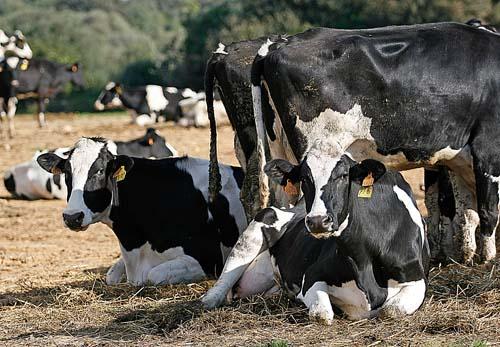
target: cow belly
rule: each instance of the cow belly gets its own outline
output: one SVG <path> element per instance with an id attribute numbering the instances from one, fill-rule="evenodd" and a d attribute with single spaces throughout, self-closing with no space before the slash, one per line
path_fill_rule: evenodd
<path id="1" fill-rule="evenodd" d="M 382 162 L 388 167 L 399 171 L 412 169 L 422 167 L 431 167 L 439 164 L 447 166 L 463 179 L 471 191 L 475 191 L 475 182 L 472 164 L 472 158 L 469 146 L 465 146 L 464 148 L 455 150 L 447 147 L 437 151 L 427 160 L 423 162 L 409 162 L 401 151 L 393 155 L 383 155 L 378 152 L 375 142 L 368 140 L 357 140 L 348 147 L 347 151 L 355 161 L 361 161 L 368 158 L 377 160 Z"/>
<path id="2" fill-rule="evenodd" d="M 127 277 L 127 282 L 134 285 L 142 285 L 148 283 L 152 274 L 152 270 L 157 269 L 165 264 L 171 263 L 178 269 L 179 265 L 172 262 L 186 257 L 190 258 L 189 262 L 182 264 L 187 276 L 190 273 L 196 273 L 198 278 L 205 275 L 201 269 L 200 264 L 193 258 L 186 255 L 182 247 L 176 247 L 170 248 L 162 252 L 158 252 L 152 249 L 151 244 L 145 242 L 141 247 L 128 251 L 120 244 L 121 248 L 122 258 L 125 264 L 125 269 Z M 158 276 L 163 274 L 154 273 L 155 280 Z M 169 273 L 164 273 L 165 278 L 169 276 Z M 169 269 L 173 269 L 172 265 Z"/>

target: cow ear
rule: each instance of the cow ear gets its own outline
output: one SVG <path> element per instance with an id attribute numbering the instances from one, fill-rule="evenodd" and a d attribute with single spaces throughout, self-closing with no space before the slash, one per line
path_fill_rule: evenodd
<path id="1" fill-rule="evenodd" d="M 66 162 L 66 159 L 64 159 L 53 153 L 45 153 L 41 155 L 37 158 L 37 160 L 38 164 L 46 171 L 55 175 L 61 174 L 63 169 Z"/>
<path id="2" fill-rule="evenodd" d="M 285 160 L 280 159 L 276 159 L 267 163 L 264 168 L 264 171 L 268 176 L 270 178 L 277 183 L 283 186 L 287 186 L 290 180 L 294 184 L 299 182 L 299 166 L 296 166 Z"/>
<path id="3" fill-rule="evenodd" d="M 134 162 L 132 158 L 128 156 L 124 155 L 119 155 L 113 160 L 112 165 L 112 175 L 114 179 L 115 177 L 117 181 L 121 181 L 125 179 L 126 174 L 131 170 L 134 164 Z"/>
<path id="4" fill-rule="evenodd" d="M 386 170 L 385 166 L 381 162 L 371 159 L 367 159 L 358 164 L 355 165 L 350 168 L 349 176 L 351 181 L 354 181 L 363 186 L 371 186 L 385 174 Z"/>

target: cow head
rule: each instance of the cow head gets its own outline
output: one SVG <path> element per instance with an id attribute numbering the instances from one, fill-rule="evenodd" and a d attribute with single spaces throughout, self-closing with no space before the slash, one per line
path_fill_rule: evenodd
<path id="1" fill-rule="evenodd" d="M 80 64 L 77 62 L 66 67 L 67 71 L 70 72 L 71 76 L 70 80 L 72 84 L 73 85 L 82 89 L 85 85 L 83 74 Z"/>
<path id="2" fill-rule="evenodd" d="M 284 160 L 279 159 L 268 162 L 264 169 L 267 175 L 276 182 L 285 187 L 290 183 L 294 184 L 300 182 L 304 196 L 307 214 L 305 221 L 307 229 L 314 234 L 338 234 L 347 226 L 348 218 L 349 195 L 352 184 L 362 185 L 364 179 L 369 177 L 372 184 L 384 174 L 386 170 L 383 164 L 374 160 L 365 160 L 359 164 L 346 155 L 342 155 L 338 160 L 333 159 L 325 160 L 325 158 L 309 154 L 299 165 L 294 165 Z"/>
<path id="3" fill-rule="evenodd" d="M 127 156 L 115 156 L 108 148 L 108 142 L 101 138 L 81 138 L 69 152 L 66 160 L 54 153 L 46 153 L 39 156 L 37 160 L 40 166 L 53 174 L 64 173 L 68 192 L 67 199 L 68 203 L 63 212 L 63 221 L 68 228 L 76 231 L 85 230 L 89 225 L 99 221 L 106 221 L 109 216 L 113 199 L 113 192 L 117 183 L 133 165 L 133 160 Z"/>
<path id="4" fill-rule="evenodd" d="M 98 97 L 94 105 L 95 109 L 101 111 L 107 108 L 115 108 L 120 107 L 123 105 L 121 101 L 120 96 L 122 89 L 121 84 L 113 82 L 109 82 L 105 87 Z"/>

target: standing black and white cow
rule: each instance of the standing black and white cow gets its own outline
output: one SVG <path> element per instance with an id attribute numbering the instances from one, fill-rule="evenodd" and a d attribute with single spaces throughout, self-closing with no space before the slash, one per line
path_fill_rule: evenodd
<path id="1" fill-rule="evenodd" d="M 25 39 L 24 35 L 20 31 L 16 31 L 13 35 L 9 35 L 0 29 L 0 136 L 3 136 L 3 124 L 7 116 L 9 135 L 12 138 L 15 132 L 13 119 L 15 115 L 17 106 L 16 89 L 18 82 L 16 76 L 16 67 L 21 59 L 31 59 L 32 55 L 31 49 Z"/>
<path id="2" fill-rule="evenodd" d="M 18 68 L 17 74 L 19 83 L 16 91 L 16 95 L 19 100 L 26 99 L 36 99 L 38 108 L 38 116 L 39 126 L 42 127 L 45 125 L 45 113 L 46 105 L 50 99 L 62 91 L 66 83 L 71 82 L 72 85 L 82 88 L 84 87 L 84 80 L 82 70 L 79 64 L 75 63 L 71 65 L 67 65 L 54 62 L 44 59 L 38 59 L 34 58 L 25 64 L 21 64 Z"/>
<path id="3" fill-rule="evenodd" d="M 247 224 L 243 209 L 239 200 L 239 195 L 243 174 L 240 168 L 221 165 L 224 189 L 215 201 L 208 203 L 208 160 L 182 157 L 151 160 L 113 154 L 108 147 L 107 141 L 99 138 L 81 138 L 70 151 L 67 160 L 52 153 L 46 153 L 38 157 L 38 162 L 46 170 L 55 174 L 64 172 L 68 191 L 68 203 L 63 213 L 63 221 L 68 228 L 76 231 L 85 230 L 93 223 L 102 222 L 112 228 L 120 243 L 121 259 L 109 269 L 106 280 L 108 284 L 117 283 L 125 273 L 128 282 L 137 285 L 148 283 L 157 284 L 188 282 L 199 280 L 207 275 L 215 275 L 220 272 L 226 256 Z"/>
<path id="4" fill-rule="evenodd" d="M 181 100 L 192 97 L 196 97 L 197 93 L 188 88 L 180 90 L 174 87 L 164 87 L 156 85 L 150 85 L 135 87 L 125 87 L 118 83 L 113 82 L 109 82 L 96 100 L 94 105 L 97 110 L 101 111 L 107 108 L 118 108 L 123 107 L 129 110 L 133 122 L 142 126 L 155 123 L 161 115 L 167 121 L 177 121 L 182 118 L 182 113 L 178 104 Z"/>
<path id="5" fill-rule="evenodd" d="M 315 192 L 307 157 L 298 167 L 283 160 L 273 160 L 266 165 L 266 172 L 284 186 L 290 181 L 294 182 L 301 181 L 304 185 L 304 199 L 292 209 L 267 208 L 259 212 L 241 236 L 232 251 L 216 284 L 202 299 L 205 306 L 211 308 L 221 305 L 231 288 L 238 297 L 269 291 L 277 283 L 290 294 L 303 301 L 308 308 L 310 317 L 331 325 L 334 316 L 332 304 L 342 310 L 351 319 L 371 318 L 383 312 L 391 314 L 412 314 L 422 305 L 426 291 L 429 262 L 429 252 L 423 220 L 418 210 L 410 188 L 398 172 L 386 171 L 384 165 L 374 160 L 366 160 L 359 164 L 343 154 L 329 176 L 328 184 L 323 191 L 325 202 L 331 206 L 333 227 L 327 233 L 323 228 L 315 229 L 315 224 L 305 217 L 313 205 Z M 276 280 L 257 275 L 262 271 L 253 262 L 268 251 L 270 255 Z"/>
<path id="6" fill-rule="evenodd" d="M 296 164 L 306 156 L 315 191 L 312 207 L 306 218 L 318 222 L 317 227 L 330 229 L 329 210 L 323 199 L 322 191 L 341 156 L 348 151 L 357 161 L 367 158 L 378 159 L 393 168 L 402 169 L 441 164 L 455 171 L 469 187 L 476 191 L 481 233 L 481 255 L 484 260 L 492 260 L 495 254 L 494 232 L 498 222 L 500 162 L 494 151 L 500 131 L 500 59 L 496 53 L 500 48 L 500 36 L 459 23 L 437 23 L 361 30 L 312 29 L 276 43 L 269 41 L 261 47 L 253 64 L 252 77 L 256 123 L 266 127 L 261 133 L 267 132 L 271 152 Z M 262 117 L 261 98 L 261 82 L 269 94 L 273 112 Z M 470 84 L 471 80 L 478 81 L 473 89 Z M 284 138 L 278 141 L 278 135 Z"/>
<path id="7" fill-rule="evenodd" d="M 210 147 L 210 196 L 215 197 L 220 187 L 220 181 L 217 169 L 217 127 L 215 118 L 213 94 L 216 88 L 219 92 L 230 122 L 235 133 L 234 144 L 236 156 L 240 164 L 245 171 L 245 179 L 242 190 L 242 201 L 249 221 L 262 207 L 266 206 L 267 196 L 261 196 L 258 189 L 260 181 L 265 179 L 259 163 L 259 156 L 265 156 L 264 151 L 257 152 L 257 135 L 253 111 L 250 79 L 252 62 L 259 48 L 266 42 L 267 38 L 258 39 L 238 42 L 225 46 L 221 43 L 207 63 L 205 78 L 205 91 L 207 95 L 206 100 L 211 132 Z M 280 36 L 273 36 L 272 40 L 277 40 Z M 265 107 L 268 103 L 263 103 Z"/>
<path id="8" fill-rule="evenodd" d="M 67 190 L 63 175 L 54 175 L 41 168 L 37 161 L 38 156 L 49 151 L 37 151 L 31 160 L 14 166 L 7 170 L 4 175 L 4 184 L 7 190 L 12 196 L 29 200 L 44 199 L 65 199 L 67 195 Z M 115 154 L 146 158 L 164 158 L 173 156 L 177 156 L 177 151 L 160 135 L 152 128 L 148 128 L 145 135 L 139 138 L 128 141 L 108 141 L 107 145 L 110 151 Z M 50 151 L 66 159 L 69 148 L 60 148 Z"/>

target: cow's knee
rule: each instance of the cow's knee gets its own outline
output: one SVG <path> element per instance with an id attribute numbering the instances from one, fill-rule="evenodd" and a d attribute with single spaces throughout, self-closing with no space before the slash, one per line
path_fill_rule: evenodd
<path id="1" fill-rule="evenodd" d="M 205 276 L 205 274 L 199 263 L 193 258 L 189 256 L 182 256 L 159 265 L 151 269 L 148 273 L 147 282 L 153 285 L 175 284 L 182 283 L 190 283 L 202 280 Z"/>
<path id="2" fill-rule="evenodd" d="M 399 285 L 400 289 L 399 292 L 389 299 L 384 304 L 379 314 L 384 317 L 394 317 L 412 314 L 421 306 L 424 300 L 426 291 L 426 284 L 424 279 L 422 279 L 417 281 Z"/>
<path id="3" fill-rule="evenodd" d="M 309 310 L 309 315 L 310 319 L 317 321 L 323 324 L 330 325 L 333 323 L 333 319 L 334 315 L 330 300 L 326 283 L 322 282 L 317 282 L 307 291 L 303 298 L 303 301 Z"/>

